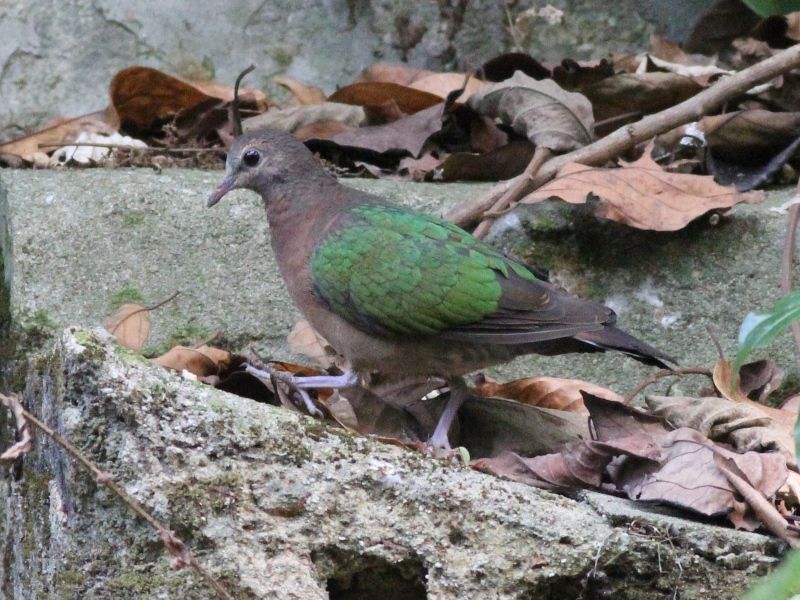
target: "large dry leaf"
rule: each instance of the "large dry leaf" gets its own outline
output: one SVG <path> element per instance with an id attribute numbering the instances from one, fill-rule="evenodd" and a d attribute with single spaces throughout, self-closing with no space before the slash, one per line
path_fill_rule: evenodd
<path id="1" fill-rule="evenodd" d="M 631 113 L 650 114 L 675 105 L 693 96 L 702 90 L 702 86 L 691 78 L 673 73 L 657 73 L 633 74 L 623 73 L 606 78 L 581 88 L 581 92 L 591 101 L 595 119 L 599 122 Z"/>
<path id="2" fill-rule="evenodd" d="M 566 91 L 552 80 L 538 81 L 518 71 L 513 77 L 502 82 L 485 86 L 470 97 L 467 104 L 481 114 L 499 119 L 530 140 L 537 146 L 546 147 L 557 152 L 569 152 L 590 143 L 593 138 L 592 130 L 594 123 L 591 104 L 583 95 Z"/>
<path id="3" fill-rule="evenodd" d="M 111 111 L 100 111 L 71 119 L 60 119 L 33 133 L 0 145 L 0 154 L 7 154 L 19 156 L 30 161 L 34 154 L 41 152 L 49 153 L 57 148 L 74 142 L 82 135 L 88 135 L 98 133 L 109 135 L 115 134 L 118 123 L 115 114 Z"/>
<path id="4" fill-rule="evenodd" d="M 205 345 L 194 348 L 182 346 L 176 346 L 152 361 L 162 367 L 180 371 L 186 370 L 199 377 L 205 377 L 218 374 L 230 360 L 231 356 L 229 352 Z"/>
<path id="5" fill-rule="evenodd" d="M 788 476 L 784 457 L 778 453 L 762 453 L 750 452 L 740 454 L 726 450 L 710 441 L 693 429 L 682 428 L 664 435 L 659 441 L 662 454 L 661 465 L 647 464 L 641 461 L 624 461 L 614 472 L 614 481 L 618 488 L 625 491 L 631 499 L 652 502 L 661 502 L 689 509 L 707 516 L 723 516 L 736 509 L 737 493 L 714 462 L 717 453 L 733 460 L 752 485 L 767 497 L 771 497 L 781 488 Z"/>
<path id="6" fill-rule="evenodd" d="M 582 391 L 584 403 L 590 415 L 590 425 L 592 438 L 599 441 L 610 441 L 646 433 L 650 435 L 659 435 L 665 433 L 669 430 L 663 418 L 654 416 L 638 408 L 629 406 L 620 402 L 608 400 Z"/>
<path id="7" fill-rule="evenodd" d="M 112 80 L 109 91 L 112 106 L 116 112 L 122 125 L 140 130 L 148 130 L 162 121 L 178 114 L 231 101 L 233 97 L 233 88 L 209 82 L 188 82 L 149 67 L 134 66 L 124 69 L 116 74 Z M 259 110 L 265 110 L 269 103 L 263 93 L 257 90 L 241 89 L 240 100 L 257 106 Z"/>
<path id="8" fill-rule="evenodd" d="M 621 168 L 611 169 L 590 167 L 576 163 L 569 163 L 560 170 L 557 177 L 524 198 L 522 203 L 535 203 L 553 197 L 575 204 L 584 204 L 591 197 L 599 197 L 596 213 L 598 217 L 623 223 L 643 230 L 672 231 L 681 229 L 697 218 L 712 210 L 725 209 L 742 202 L 754 203 L 763 200 L 763 192 L 738 193 L 733 187 L 719 186 L 711 177 L 667 172 L 651 159 L 647 150 L 642 158 L 632 163 L 623 163 Z"/>
<path id="9" fill-rule="evenodd" d="M 328 97 L 327 101 L 362 106 L 379 106 L 390 100 L 394 101 L 402 112 L 409 114 L 415 113 L 433 106 L 442 102 L 442 98 L 435 94 L 405 86 L 387 82 L 367 81 L 352 84 L 339 89 Z"/>
<path id="10" fill-rule="evenodd" d="M 581 391 L 584 391 L 609 401 L 622 402 L 622 397 L 610 390 L 601 386 L 580 380 L 542 376 L 521 379 L 503 384 L 488 380 L 476 385 L 476 390 L 480 396 L 499 397 L 510 399 L 533 406 L 568 411 L 583 414 L 588 414 Z"/>
<path id="11" fill-rule="evenodd" d="M 293 133 L 312 124 L 332 121 L 341 123 L 349 128 L 358 127 L 365 122 L 365 112 L 363 107 L 339 103 L 324 102 L 305 106 L 298 106 L 277 110 L 270 110 L 266 112 L 243 120 L 242 125 L 245 132 L 261 129 L 267 127 L 279 129 Z"/>
<path id="12" fill-rule="evenodd" d="M 589 437 L 589 433 L 586 416 L 579 413 L 530 406 L 501 398 L 474 398 L 470 397 L 459 410 L 460 432 L 451 439 L 451 443 L 465 446 L 474 458 L 497 456 L 505 451 L 511 451 L 525 456 L 529 456 L 553 452 L 566 444 Z"/>
<path id="13" fill-rule="evenodd" d="M 336 162 L 344 158 L 356 161 L 363 161 L 378 165 L 395 166 L 400 159 L 407 156 L 418 157 L 430 136 L 441 129 L 444 103 L 440 103 L 436 105 L 388 124 L 383 125 L 362 127 L 335 135 L 328 140 L 314 139 L 305 141 L 311 149 Z"/>
<path id="14" fill-rule="evenodd" d="M 693 398 L 673 396 L 647 396 L 646 401 L 648 406 L 655 414 L 664 418 L 674 428 L 687 427 L 698 431 L 710 439 L 719 442 L 728 443 L 740 452 L 754 451 L 761 452 L 781 452 L 790 464 L 795 464 L 793 439 L 787 430 L 781 427 L 760 407 L 748 402 L 736 402 L 723 398 L 715 397 Z"/>
<path id="15" fill-rule="evenodd" d="M 121 305 L 117 311 L 103 323 L 104 328 L 117 338 L 120 344 L 137 352 L 141 351 L 150 333 L 151 325 L 149 314 L 149 309 L 139 304 L 130 303 Z"/>

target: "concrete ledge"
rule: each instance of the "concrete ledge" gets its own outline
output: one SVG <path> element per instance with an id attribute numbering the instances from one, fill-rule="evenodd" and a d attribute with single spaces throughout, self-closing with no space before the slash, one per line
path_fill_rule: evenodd
<path id="1" fill-rule="evenodd" d="M 686 600 L 737 596 L 775 561 L 784 548 L 776 539 L 645 511 L 629 502 L 589 493 L 575 500 L 447 464 L 367 438 L 356 437 L 287 411 L 220 392 L 155 367 L 131 352 L 118 350 L 104 332 L 66 331 L 51 346 L 30 361 L 24 398 L 26 406 L 79 446 L 130 493 L 191 545 L 199 560 L 238 598 L 326 598 L 344 590 L 352 597 L 373 597 L 392 592 L 403 598 L 650 598 L 677 595 Z M 17 600 L 40 598 L 211 598 L 211 594 L 190 570 L 172 572 L 157 536 L 57 446 L 36 434 L 35 451 L 0 479 L 0 499 L 4 508 L 0 539 L 0 581 L 7 594 Z M 1 427 L 0 445 L 11 444 L 10 427 Z"/>

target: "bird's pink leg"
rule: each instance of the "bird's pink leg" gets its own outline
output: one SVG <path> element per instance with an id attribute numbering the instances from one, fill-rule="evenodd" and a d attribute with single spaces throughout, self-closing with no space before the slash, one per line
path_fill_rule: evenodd
<path id="1" fill-rule="evenodd" d="M 265 379 L 274 378 L 288 385 L 295 390 L 302 400 L 309 413 L 316 416 L 323 416 L 321 412 L 315 405 L 305 390 L 310 389 L 332 388 L 337 389 L 353 386 L 359 381 L 355 372 L 349 371 L 337 376 L 324 375 L 320 376 L 295 376 L 285 371 L 274 369 L 268 366 L 261 370 L 247 363 L 245 367 L 246 372 Z"/>
<path id="2" fill-rule="evenodd" d="M 456 377 L 447 380 L 450 391 L 450 396 L 444 410 L 440 416 L 438 423 L 430 439 L 429 444 L 435 448 L 447 450 L 451 449 L 448 436 L 450 429 L 459 409 L 465 400 L 468 394 L 467 387 L 462 377 Z"/>

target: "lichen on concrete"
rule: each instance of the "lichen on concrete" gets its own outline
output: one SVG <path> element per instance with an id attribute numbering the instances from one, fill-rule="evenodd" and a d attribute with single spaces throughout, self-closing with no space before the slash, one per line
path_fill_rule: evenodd
<path id="1" fill-rule="evenodd" d="M 336 429 L 288 411 L 219 392 L 122 353 L 104 331 L 67 330 L 30 365 L 25 400 L 28 407 L 76 443 L 136 499 L 189 543 L 198 560 L 226 585 L 235 598 L 323 598 L 402 589 L 404 597 L 440 599 L 473 597 L 536 598 L 610 597 L 628 599 L 663 597 L 706 598 L 711 589 L 720 597 L 737 597 L 750 582 L 784 550 L 773 538 L 680 519 L 605 496 L 571 498 L 495 478 Z M 4 513 L 0 544 L 0 586 L 14 600 L 40 597 L 143 598 L 209 598 L 210 593 L 192 571 L 172 572 L 157 536 L 52 442 L 37 434 L 34 452 L 26 457 L 16 479 L 6 470 L 0 484 Z M 0 443 L 10 444 L 7 428 Z"/>

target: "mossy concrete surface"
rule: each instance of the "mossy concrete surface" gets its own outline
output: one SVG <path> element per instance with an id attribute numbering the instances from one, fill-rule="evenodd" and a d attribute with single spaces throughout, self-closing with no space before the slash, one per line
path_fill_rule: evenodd
<path id="1" fill-rule="evenodd" d="M 151 314 L 153 330 L 145 351 L 155 354 L 176 343 L 197 342 L 219 333 L 216 343 L 239 351 L 254 347 L 263 355 L 303 361 L 289 352 L 285 338 L 298 316 L 281 283 L 268 241 L 268 229 L 259 198 L 248 192 L 236 192 L 212 209 L 205 208 L 205 200 L 222 173 L 193 171 L 95 170 L 74 171 L 1 171 L 5 193 L 0 192 L 0 224 L 7 223 L 8 231 L 0 227 L 11 316 L 20 329 L 29 332 L 53 331 L 65 325 L 97 325 L 121 303 L 134 301 L 152 305 L 178 291 L 179 297 Z M 552 203 L 522 208 L 497 224 L 490 240 L 494 244 L 550 271 L 552 278 L 574 293 L 610 304 L 618 313 L 620 326 L 676 357 L 682 366 L 712 366 L 717 355 L 709 328 L 730 357 L 734 352 L 738 326 L 748 311 L 767 309 L 779 295 L 778 280 L 786 216 L 780 208 L 794 192 L 777 189 L 761 205 L 737 207 L 714 226 L 707 217 L 673 234 L 642 231 L 593 218 L 591 208 Z M 622 394 L 652 370 L 616 353 L 557 357 L 524 357 L 490 372 L 506 379 L 539 374 L 580 378 L 610 386 Z M 436 214 L 486 191 L 490 185 L 420 184 L 396 181 L 351 179 L 342 182 Z M 784 336 L 765 353 L 788 372 L 788 388 L 797 388 L 798 374 L 790 337 Z M 679 382 L 677 390 L 692 394 L 704 381 L 690 378 Z"/>
<path id="2" fill-rule="evenodd" d="M 573 499 L 488 476 L 371 439 L 352 435 L 282 409 L 223 393 L 156 367 L 129 351 L 120 351 L 104 331 L 67 330 L 29 361 L 24 404 L 75 444 L 188 545 L 202 565 L 238 599 L 275 598 L 304 599 L 386 597 L 416 599 L 506 598 L 571 599 L 736 598 L 777 560 L 784 547 L 773 538 L 686 520 L 593 493 Z M 0 586 L 2 597 L 17 600 L 40 598 L 146 599 L 165 598 L 207 599 L 215 597 L 193 570 L 172 571 L 158 536 L 56 444 L 36 432 L 34 451 L 0 477 Z M 3 426 L 0 441 L 2 448 L 13 442 L 11 427 Z"/>

